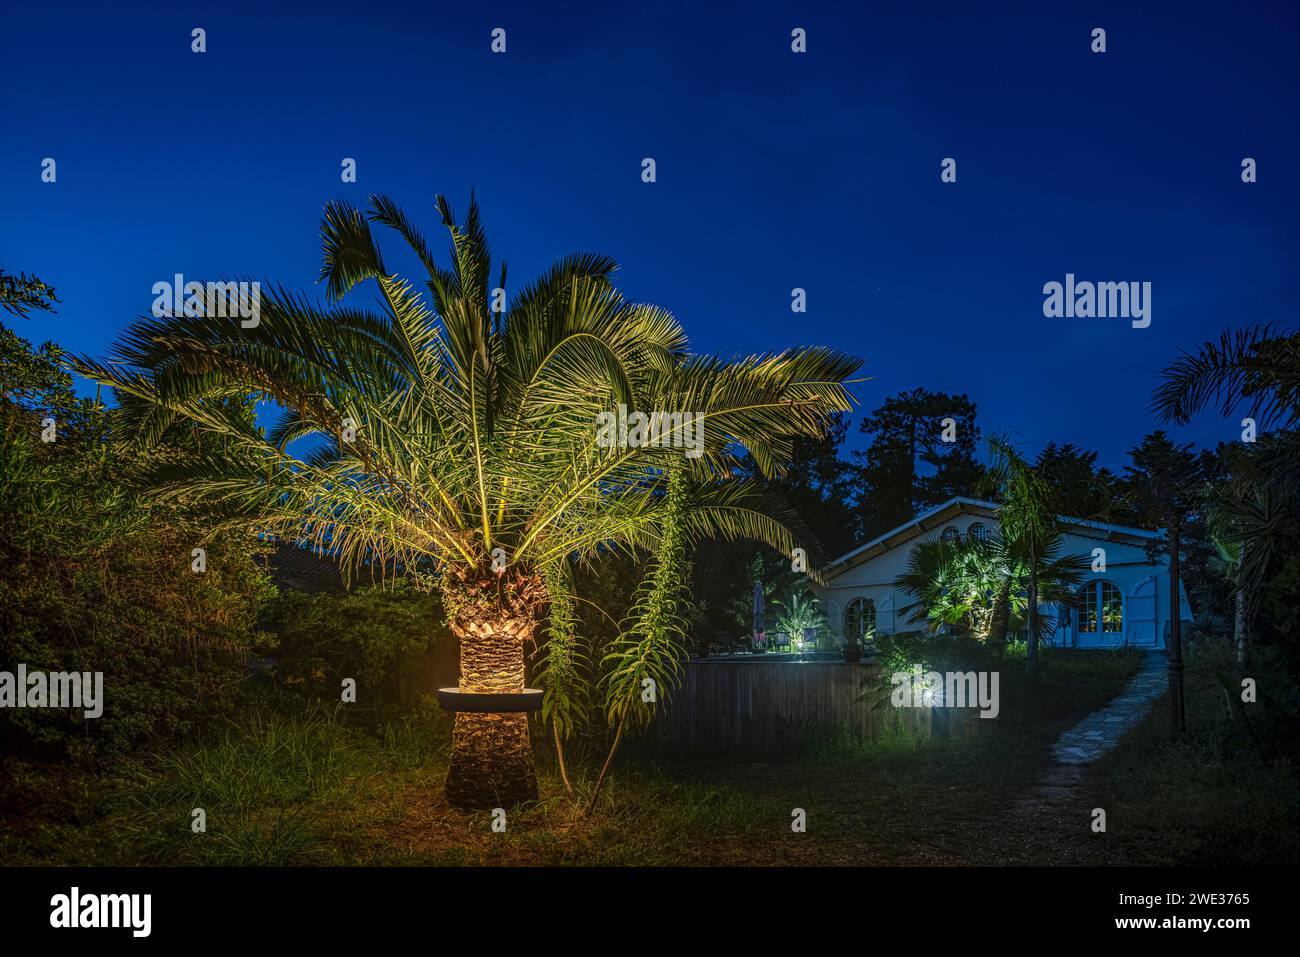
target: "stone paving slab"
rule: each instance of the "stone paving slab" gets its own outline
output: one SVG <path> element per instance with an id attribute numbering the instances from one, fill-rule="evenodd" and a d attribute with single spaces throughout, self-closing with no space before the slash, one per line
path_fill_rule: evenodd
<path id="1" fill-rule="evenodd" d="M 1053 759 L 1064 764 L 1081 764 L 1095 761 L 1115 746 L 1121 737 L 1146 716 L 1154 703 L 1167 688 L 1167 660 L 1163 651 L 1146 654 L 1142 667 L 1120 695 L 1061 735 L 1052 750 Z"/>

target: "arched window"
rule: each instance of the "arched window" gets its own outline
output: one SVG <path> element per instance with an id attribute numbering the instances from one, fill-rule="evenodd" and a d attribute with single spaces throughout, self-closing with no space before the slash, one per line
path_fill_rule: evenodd
<path id="1" fill-rule="evenodd" d="M 1121 590 L 1109 581 L 1094 581 L 1086 584 L 1080 591 L 1081 602 L 1078 614 L 1078 631 L 1083 634 L 1115 634 L 1124 632 L 1123 611 L 1123 599 Z"/>
<path id="2" fill-rule="evenodd" d="M 956 526 L 948 526 L 943 531 L 941 537 L 945 543 L 953 543 L 959 538 L 960 534 Z"/>
<path id="3" fill-rule="evenodd" d="M 844 615 L 844 636 L 846 640 L 854 642 L 863 641 L 869 632 L 874 632 L 876 625 L 876 611 L 873 599 L 856 598 L 849 602 Z"/>
<path id="4" fill-rule="evenodd" d="M 989 539 L 989 532 L 987 526 L 982 523 L 975 523 L 970 526 L 967 533 L 970 538 L 974 540 L 985 541 Z"/>

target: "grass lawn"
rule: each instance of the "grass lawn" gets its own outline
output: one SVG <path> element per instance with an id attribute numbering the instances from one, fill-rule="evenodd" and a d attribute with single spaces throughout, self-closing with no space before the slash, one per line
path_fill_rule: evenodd
<path id="1" fill-rule="evenodd" d="M 1024 839 L 1007 810 L 1048 764 L 1047 749 L 1058 733 L 1118 692 L 1139 664 L 1134 654 L 1058 651 L 1047 656 L 1035 704 L 1025 703 L 1023 683 L 1004 684 L 1004 719 L 996 731 L 971 738 L 886 740 L 869 745 L 830 742 L 794 762 L 756 763 L 657 759 L 649 749 L 630 749 L 613 774 L 596 813 L 589 820 L 573 809 L 543 747 L 539 745 L 539 802 L 508 810 L 505 833 L 494 833 L 488 812 L 467 813 L 448 807 L 441 794 L 449 734 L 449 718 L 433 710 L 367 724 L 347 717 L 341 706 L 284 713 L 268 706 L 202 744 L 92 775 L 69 768 L 9 763 L 0 811 L 0 861 L 12 864 L 165 864 L 582 865 L 955 864 L 1007 862 Z M 584 762 L 575 784 L 581 795 L 591 793 L 591 762 Z M 191 811 L 205 810 L 207 833 L 191 833 Z M 806 811 L 807 833 L 791 832 L 792 810 Z M 1052 863 L 1052 847 L 1039 847 L 1036 863 Z M 1149 853 L 1149 833 L 1137 843 Z"/>

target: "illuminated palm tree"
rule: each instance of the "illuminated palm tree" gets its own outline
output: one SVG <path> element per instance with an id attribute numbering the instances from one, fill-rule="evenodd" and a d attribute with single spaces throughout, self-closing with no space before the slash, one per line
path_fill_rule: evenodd
<path id="1" fill-rule="evenodd" d="M 936 631 L 945 626 L 964 628 L 968 626 L 972 604 L 976 599 L 976 593 L 982 591 L 981 585 L 968 577 L 971 567 L 966 560 L 966 550 L 960 540 L 950 541 L 939 538 L 920 542 L 909 551 L 907 568 L 894 582 L 898 588 L 917 600 L 898 609 L 911 624 L 925 624 L 929 630 Z"/>
<path id="2" fill-rule="evenodd" d="M 77 359 L 78 371 L 115 389 L 135 440 L 154 445 L 180 423 L 200 437 L 198 456 L 167 455 L 146 478 L 162 494 L 235 513 L 224 524 L 248 524 L 329 550 L 348 569 L 406 570 L 440 589 L 460 651 L 460 693 L 523 693 L 526 647 L 539 639 L 540 619 L 549 606 L 551 621 L 542 677 L 546 693 L 543 713 L 559 742 L 583 718 L 588 698 L 576 653 L 570 585 L 573 562 L 593 562 L 615 550 L 644 549 L 680 566 L 681 542 L 709 536 L 754 538 L 788 553 L 797 543 L 789 524 L 757 490 L 733 480 L 736 451 L 746 448 L 764 473 L 779 472 L 796 436 L 818 436 L 851 401 L 844 384 L 860 361 L 814 346 L 731 361 L 689 354 L 683 328 L 662 308 L 627 302 L 610 282 L 616 263 L 601 255 L 569 255 L 505 301 L 505 266 L 495 275 L 477 204 L 459 224 L 443 198 L 436 205 L 452 240 L 450 269 L 438 265 L 418 230 L 389 198 L 373 196 L 366 214 L 342 202 L 327 203 L 322 222 L 326 307 L 277 287 L 262 290 L 258 325 L 211 317 L 144 318 L 129 326 L 107 360 Z M 456 712 L 447 797 L 460 806 L 492 806 L 533 798 L 537 789 L 526 713 Z M 673 627 L 650 615 L 651 625 L 632 624 L 616 649 L 606 709 L 621 722 L 645 676 L 670 676 L 680 650 Z M 425 267 L 428 300 L 387 268 L 371 232 L 372 222 L 395 230 Z M 629 410 L 665 413 L 656 426 L 603 441 L 597 422 L 621 404 Z M 271 400 L 284 410 L 268 429 L 257 428 L 238 407 L 252 397 Z M 360 282 L 377 285 L 377 310 L 340 303 Z M 677 502 L 668 558 L 662 551 L 667 500 Z M 672 596 L 676 582 L 663 573 L 655 596 Z"/>
<path id="3" fill-rule="evenodd" d="M 906 571 L 896 579 L 895 585 L 916 600 L 899 610 L 913 624 L 925 624 L 933 631 L 944 625 L 994 643 L 1004 643 L 1008 632 L 1017 629 L 1027 616 L 1030 567 L 1018 544 L 996 536 L 985 539 L 967 537 L 949 541 L 936 539 L 920 543 L 911 550 Z M 1076 602 L 1075 591 L 1083 579 L 1087 563 L 1077 555 L 1059 555 L 1061 537 L 1046 540 L 1036 576 L 1040 603 L 1068 607 Z M 1050 636 L 1055 630 L 1055 621 L 1040 625 L 1042 633 Z"/>

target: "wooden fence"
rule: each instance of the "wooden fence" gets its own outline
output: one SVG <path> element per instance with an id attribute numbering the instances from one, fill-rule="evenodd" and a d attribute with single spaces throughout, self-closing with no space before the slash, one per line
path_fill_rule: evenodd
<path id="1" fill-rule="evenodd" d="M 893 708 L 881 687 L 879 666 L 873 663 L 846 663 L 842 661 L 795 661 L 782 655 L 695 659 L 685 662 L 683 681 L 668 700 L 660 727 L 663 743 L 675 753 L 764 756 L 798 753 L 819 738 L 846 734 L 860 740 L 875 740 L 888 731 L 901 731 L 925 737 L 937 734 L 969 733 L 971 709 Z"/>

